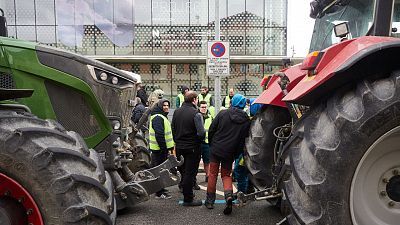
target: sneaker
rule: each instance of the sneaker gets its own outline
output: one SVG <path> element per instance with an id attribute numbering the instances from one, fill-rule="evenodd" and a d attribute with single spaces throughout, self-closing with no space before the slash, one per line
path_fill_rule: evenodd
<path id="1" fill-rule="evenodd" d="M 183 202 L 183 204 L 181 205 L 189 207 L 194 206 L 200 206 L 202 205 L 202 201 L 200 200 L 194 200 L 190 202 Z"/>
<path id="2" fill-rule="evenodd" d="M 160 195 L 156 195 L 156 199 L 169 199 L 173 197 L 168 193 L 166 192 Z"/>
<path id="3" fill-rule="evenodd" d="M 204 204 L 207 209 L 214 209 L 214 204 L 210 202 L 209 202 L 206 200 Z"/>
<path id="4" fill-rule="evenodd" d="M 200 190 L 201 189 L 199 185 L 196 183 L 195 183 L 193 187 L 194 190 Z"/>
<path id="5" fill-rule="evenodd" d="M 233 199 L 232 197 L 228 197 L 226 200 L 226 206 L 223 212 L 226 216 L 227 215 L 231 214 L 232 211 Z"/>

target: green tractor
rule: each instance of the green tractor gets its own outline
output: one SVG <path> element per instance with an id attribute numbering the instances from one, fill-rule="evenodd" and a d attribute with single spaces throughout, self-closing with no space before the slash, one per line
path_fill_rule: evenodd
<path id="1" fill-rule="evenodd" d="M 160 166 L 143 170 L 138 168 L 148 167 L 150 159 L 145 140 L 130 123 L 130 119 L 136 94 L 137 80 L 133 75 L 97 61 L 88 59 L 79 55 L 37 44 L 4 37 L 0 37 L 0 218 L 0 224 L 5 225 L 30 224 L 36 225 L 49 224 L 115 224 L 116 210 L 132 206 L 149 199 L 149 195 L 163 188 L 177 184 L 181 175 L 172 175 L 168 170 L 182 163 L 172 156 Z M 4 17 L 0 17 L 0 35 L 8 36 Z"/>

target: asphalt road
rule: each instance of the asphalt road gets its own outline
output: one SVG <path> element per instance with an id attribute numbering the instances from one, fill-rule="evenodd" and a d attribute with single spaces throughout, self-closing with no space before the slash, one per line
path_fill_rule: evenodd
<path id="1" fill-rule="evenodd" d="M 215 204 L 214 210 L 208 210 L 205 206 L 195 207 L 184 207 L 178 204 L 183 197 L 176 185 L 175 186 L 168 188 L 173 198 L 167 200 L 161 199 L 155 199 L 154 194 L 149 201 L 139 204 L 133 208 L 122 211 L 118 216 L 117 221 L 117 225 L 158 225 L 162 224 L 185 225 L 197 225 L 220 224 L 254 225 L 258 224 L 273 225 L 283 219 L 278 209 L 269 205 L 266 201 L 254 202 L 243 207 L 235 206 L 231 215 L 227 216 L 223 214 L 224 204 L 222 200 L 220 204 Z M 205 200 L 205 190 L 195 191 L 196 198 Z M 207 185 L 204 181 L 204 175 L 200 174 L 198 177 L 199 184 L 204 190 Z M 216 190 L 223 191 L 220 178 L 218 178 L 218 186 Z M 223 200 L 222 193 L 217 191 L 217 199 Z"/>

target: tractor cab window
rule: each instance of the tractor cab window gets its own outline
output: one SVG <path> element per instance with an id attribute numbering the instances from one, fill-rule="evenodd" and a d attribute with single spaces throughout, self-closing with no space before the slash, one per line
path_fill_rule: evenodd
<path id="1" fill-rule="evenodd" d="M 347 22 L 349 27 L 350 35 L 349 33 L 349 38 L 354 38 L 359 37 L 365 35 L 372 24 L 374 10 L 375 0 L 366 0 L 362 1 L 358 0 L 351 0 L 348 4 L 344 5 L 334 5 L 326 10 L 324 14 L 320 17 L 315 20 L 315 24 L 310 47 L 310 52 L 324 49 L 340 41 L 340 38 L 336 37 L 333 29 L 335 25 L 340 23 Z"/>
<path id="2" fill-rule="evenodd" d="M 393 11 L 392 24 L 392 31 L 391 36 L 394 37 L 400 38 L 400 0 L 395 0 Z"/>

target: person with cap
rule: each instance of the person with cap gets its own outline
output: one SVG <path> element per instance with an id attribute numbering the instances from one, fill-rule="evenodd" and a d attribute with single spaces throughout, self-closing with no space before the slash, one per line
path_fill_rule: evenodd
<path id="1" fill-rule="evenodd" d="M 243 110 L 246 104 L 246 98 L 240 94 L 235 94 L 232 99 L 230 108 L 219 112 L 213 121 L 209 129 L 208 138 L 211 150 L 210 161 L 209 175 L 207 189 L 207 195 L 205 205 L 208 209 L 212 209 L 215 201 L 216 193 L 216 186 L 219 167 L 221 164 L 221 176 L 223 184 L 226 203 L 226 206 L 223 212 L 227 215 L 232 212 L 233 196 L 233 190 L 231 174 L 233 161 L 244 151 L 245 139 L 248 135 L 250 126 L 250 120 L 247 114 Z"/>
<path id="2" fill-rule="evenodd" d="M 174 144 L 171 125 L 167 117 L 169 112 L 170 102 L 165 99 L 160 99 L 155 107 L 151 113 L 149 124 L 149 137 L 152 162 L 152 167 L 158 166 L 166 160 L 168 156 L 170 150 L 174 149 Z M 171 196 L 166 189 L 162 189 L 156 193 L 156 198 L 167 199 L 171 198 Z"/>
<path id="3" fill-rule="evenodd" d="M 197 107 L 198 100 L 197 95 L 194 91 L 188 91 L 185 95 L 184 102 L 181 107 L 175 110 L 172 121 L 172 128 L 174 140 L 176 144 L 176 153 L 177 157 L 184 156 L 184 164 L 178 167 L 179 170 L 182 175 L 181 186 L 183 190 L 183 206 L 201 206 L 202 202 L 199 200 L 195 200 L 193 190 L 196 174 L 197 174 L 201 155 L 201 144 L 203 141 L 205 136 L 205 132 L 202 115 L 198 112 Z"/>
<path id="4" fill-rule="evenodd" d="M 248 170 L 245 165 L 245 159 L 243 154 L 240 154 L 238 158 L 235 160 L 234 169 L 232 175 L 236 180 L 237 182 L 237 190 L 238 192 L 249 193 L 249 187 L 253 186 L 252 185 L 251 182 L 248 178 Z M 263 104 L 255 103 L 254 104 L 255 98 L 250 98 L 249 100 L 248 98 L 249 105 L 249 109 L 250 119 L 252 119 L 258 112 L 261 108 Z"/>
<path id="5" fill-rule="evenodd" d="M 185 95 L 189 90 L 189 88 L 187 86 L 183 85 L 182 85 L 181 89 L 181 93 L 177 95 L 179 96 L 176 97 L 176 108 L 182 107 L 180 106 L 182 105 L 184 101 L 184 97 Z"/>
<path id="6" fill-rule="evenodd" d="M 229 90 L 229 94 L 223 99 L 222 104 L 222 108 L 225 109 L 229 108 L 230 106 L 231 99 L 232 99 L 235 93 L 233 88 L 230 88 Z"/>
<path id="7" fill-rule="evenodd" d="M 154 90 L 154 93 L 158 99 L 163 99 L 164 97 L 164 91 L 161 89 L 158 89 Z"/>

